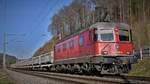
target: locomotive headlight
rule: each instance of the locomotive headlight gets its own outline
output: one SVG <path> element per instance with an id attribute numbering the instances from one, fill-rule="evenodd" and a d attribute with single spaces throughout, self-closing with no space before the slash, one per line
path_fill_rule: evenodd
<path id="1" fill-rule="evenodd" d="M 116 49 L 119 49 L 119 45 L 117 44 L 115 45 Z"/>
<path id="2" fill-rule="evenodd" d="M 108 51 L 102 51 L 103 56 L 104 55 L 107 55 L 108 53 Z"/>
<path id="3" fill-rule="evenodd" d="M 131 55 L 131 52 L 127 51 L 129 52 L 126 52 L 126 54 Z"/>

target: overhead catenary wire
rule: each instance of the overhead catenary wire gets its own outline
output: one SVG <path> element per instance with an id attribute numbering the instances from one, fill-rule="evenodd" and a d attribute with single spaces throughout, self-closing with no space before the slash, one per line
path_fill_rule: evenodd
<path id="1" fill-rule="evenodd" d="M 43 14 L 45 15 L 42 15 L 43 11 L 42 9 L 40 13 L 39 13 L 37 18 L 41 17 L 38 21 L 36 18 L 35 22 L 35 25 L 32 25 L 30 31 L 29 35 L 32 35 L 32 33 L 38 31 L 36 30 L 37 26 L 40 26 L 49 15 L 50 13 L 55 7 L 59 1 L 60 0 L 56 0 L 54 1 L 56 2 L 52 3 L 52 7 L 48 9 L 49 10 L 45 13 Z M 46 6 L 45 7 L 50 7 L 47 5 L 51 5 L 49 3 L 49 1 L 53 1 L 52 0 L 48 0 L 46 3 Z M 46 8 L 42 8 L 44 9 Z"/>
<path id="2" fill-rule="evenodd" d="M 31 35 L 32 35 L 32 32 L 36 32 L 38 30 L 34 29 L 38 27 L 36 26 L 40 26 L 45 20 L 49 15 L 50 17 L 50 12 L 54 10 L 54 9 L 58 4 L 56 3 L 61 2 L 61 0 L 56 0 L 53 4 L 51 8 L 48 9 L 47 13 L 45 13 L 41 19 L 37 22 L 35 23 L 38 25 L 32 26 L 30 33 L 28 34 Z M 41 34 L 41 36 L 45 36 L 45 34 Z M 33 52 L 34 53 L 37 49 Z M 59 4 L 60 4 L 61 3 L 59 3 Z M 41 13 L 42 13 L 42 12 L 41 11 Z M 40 14 L 40 13 L 39 12 L 39 14 Z"/>
<path id="3" fill-rule="evenodd" d="M 8 37 L 11 36 L 18 36 L 18 34 L 14 34 L 6 33 L 5 31 L 4 35 L 3 39 L 4 37 L 3 42 L 3 69 L 6 69 L 6 57 L 8 44 L 9 42 L 8 41 Z M 21 42 L 20 40 L 19 42 Z M 12 42 L 12 41 L 11 40 L 11 42 Z"/>

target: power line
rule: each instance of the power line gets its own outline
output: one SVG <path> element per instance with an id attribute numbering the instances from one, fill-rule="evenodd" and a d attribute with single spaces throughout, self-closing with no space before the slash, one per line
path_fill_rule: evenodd
<path id="1" fill-rule="evenodd" d="M 8 42 L 8 37 L 11 36 L 19 36 L 16 34 L 10 34 L 5 32 L 4 34 L 3 45 L 3 68 L 6 69 L 6 55 Z"/>
<path id="2" fill-rule="evenodd" d="M 47 17 L 51 14 L 49 13 L 54 10 L 54 8 L 59 4 L 56 4 L 60 1 L 58 0 L 56 0 L 53 4 L 51 8 L 49 6 L 48 12 L 47 10 L 47 14 L 46 12 L 44 16 L 43 14 L 43 16 L 37 23 L 36 21 L 37 25 L 33 26 L 32 27 L 31 31 L 30 32 L 31 35 L 33 31 L 34 32 L 38 30 L 34 29 L 38 27 L 35 27 L 39 25 L 39 27 L 46 18 Z M 42 11 L 41 13 L 43 13 Z M 43 34 L 42 35 L 43 37 Z M 45 35 L 44 34 L 44 36 L 45 36 Z"/>
<path id="3" fill-rule="evenodd" d="M 34 28 L 37 28 L 37 26 L 41 25 L 44 20 L 45 20 L 48 15 L 50 15 L 50 12 L 54 9 L 57 4 L 58 6 L 57 2 L 60 0 L 56 0 L 53 4 L 52 2 L 52 7 L 47 6 L 49 5 L 49 2 L 46 3 L 47 4 L 48 3 L 48 5 L 44 7 L 49 7 L 48 11 L 47 12 L 46 14 L 45 12 L 43 16 L 42 13 L 43 13 L 42 9 L 41 12 L 38 14 L 41 18 L 37 21 L 34 22 L 37 24 L 32 26 L 30 32 L 29 33 L 30 37 L 33 33 L 34 32 L 38 30 Z M 41 36 L 46 36 L 42 34 Z M 28 38 L 28 39 L 32 39 L 30 38 L 32 37 Z M 42 18 L 41 16 L 42 15 Z M 33 51 L 33 53 L 34 53 L 34 52 Z"/>

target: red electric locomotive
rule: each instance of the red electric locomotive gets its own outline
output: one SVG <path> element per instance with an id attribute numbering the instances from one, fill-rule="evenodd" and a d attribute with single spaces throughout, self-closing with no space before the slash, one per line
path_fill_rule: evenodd
<path id="1" fill-rule="evenodd" d="M 134 48 L 132 41 L 131 34 L 131 30 L 129 26 L 129 25 L 122 23 L 113 23 L 103 22 L 99 22 L 97 23 L 92 25 L 88 28 L 82 30 L 70 36 L 66 37 L 61 40 L 55 45 L 54 52 L 54 66 L 55 70 L 59 71 L 63 70 L 77 72 L 85 72 L 83 71 L 89 72 L 98 71 L 102 73 L 106 72 L 109 73 L 114 73 L 127 72 L 131 69 L 131 65 L 133 62 L 134 64 L 136 59 L 135 59 L 133 54 Z"/>

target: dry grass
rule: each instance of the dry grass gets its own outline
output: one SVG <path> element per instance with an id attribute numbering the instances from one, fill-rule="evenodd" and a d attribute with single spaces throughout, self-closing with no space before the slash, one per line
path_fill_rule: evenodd
<path id="1" fill-rule="evenodd" d="M 129 73 L 130 76 L 143 76 L 150 77 L 150 58 L 145 58 L 142 60 L 138 60 L 140 61 L 136 64 L 132 65 L 132 69 Z"/>
<path id="2" fill-rule="evenodd" d="M 4 70 L 0 69 L 0 84 L 15 84 L 9 79 L 8 75 Z"/>

